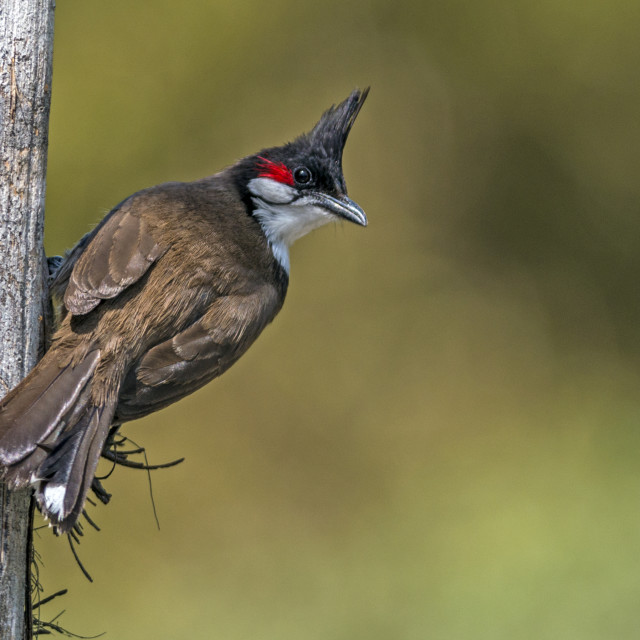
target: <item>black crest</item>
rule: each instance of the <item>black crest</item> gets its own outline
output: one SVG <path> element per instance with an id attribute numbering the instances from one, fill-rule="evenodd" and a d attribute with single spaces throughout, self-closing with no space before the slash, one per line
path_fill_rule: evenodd
<path id="1" fill-rule="evenodd" d="M 364 103 L 369 92 L 369 87 L 361 91 L 357 89 L 352 92 L 349 97 L 339 104 L 331 107 L 325 112 L 310 133 L 304 135 L 315 150 L 323 150 L 325 154 L 340 166 L 344 147 L 350 131 L 361 108 Z"/>
<path id="2" fill-rule="evenodd" d="M 264 149 L 258 153 L 242 160 L 233 167 L 234 177 L 239 190 L 249 210 L 253 208 L 251 198 L 246 185 L 255 177 L 268 175 L 280 181 L 292 184 L 294 179 L 291 172 L 297 167 L 304 167 L 311 171 L 312 180 L 300 188 L 319 189 L 334 195 L 346 195 L 346 187 L 342 171 L 342 155 L 347 138 L 358 114 L 369 92 L 368 87 L 364 90 L 355 90 L 342 102 L 327 109 L 312 130 L 281 146 Z M 286 178 L 286 172 L 291 176 Z"/>

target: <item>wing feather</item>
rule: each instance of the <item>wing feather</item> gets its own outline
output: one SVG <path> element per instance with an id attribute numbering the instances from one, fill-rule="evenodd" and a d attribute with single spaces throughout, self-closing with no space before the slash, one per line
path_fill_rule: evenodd
<path id="1" fill-rule="evenodd" d="M 145 274 L 150 267 L 163 253 L 164 249 L 152 236 L 144 219 L 134 210 L 135 199 L 130 199 L 112 213 L 90 241 L 74 265 L 64 296 L 65 307 L 74 315 L 83 315 L 91 311 L 103 300 L 115 297 Z"/>
<path id="2" fill-rule="evenodd" d="M 128 420 L 140 417 L 161 408 L 194 391 L 224 372 L 245 352 L 280 309 L 283 299 L 273 286 L 265 284 L 248 296 L 221 296 L 202 317 L 182 332 L 150 349 L 130 372 L 123 386 L 116 413 L 120 418 Z"/>

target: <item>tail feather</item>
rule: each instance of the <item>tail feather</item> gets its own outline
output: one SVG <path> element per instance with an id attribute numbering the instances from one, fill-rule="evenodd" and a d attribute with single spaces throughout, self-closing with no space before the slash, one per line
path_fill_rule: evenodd
<path id="1" fill-rule="evenodd" d="M 50 433 L 37 443 L 34 449 L 20 460 L 5 468 L 4 478 L 0 470 L 0 476 L 12 487 L 23 487 L 38 481 L 39 469 L 48 457 L 58 449 L 59 441 L 67 438 L 68 429 L 66 425 L 75 425 L 79 420 L 89 400 L 92 387 L 87 383 L 76 401 L 75 405 Z"/>
<path id="2" fill-rule="evenodd" d="M 59 533 L 68 532 L 75 524 L 82 511 L 115 411 L 116 397 L 107 397 L 103 403 L 97 404 L 92 399 L 92 377 L 100 360 L 100 350 L 93 350 L 81 362 L 60 367 L 56 359 L 45 356 L 27 378 L 3 400 L 0 412 L 0 477 L 15 488 L 37 482 L 36 497 L 43 513 L 56 526 Z"/>
<path id="3" fill-rule="evenodd" d="M 68 414 L 73 411 L 78 397 L 86 387 L 99 362 L 100 352 L 96 350 L 91 352 L 80 362 L 74 366 L 68 364 L 61 368 L 56 358 L 48 353 L 25 379 L 3 399 L 0 411 L 0 464 L 8 467 L 17 463 L 34 452 L 39 444 L 43 443 L 60 428 Z"/>
<path id="4" fill-rule="evenodd" d="M 78 421 L 66 435 L 56 444 L 55 448 L 46 458 L 37 471 L 39 483 L 36 493 L 36 497 L 43 512 L 58 529 L 59 534 L 71 529 L 82 512 L 86 496 L 90 488 L 111 423 L 114 405 L 98 407 L 89 404 Z"/>

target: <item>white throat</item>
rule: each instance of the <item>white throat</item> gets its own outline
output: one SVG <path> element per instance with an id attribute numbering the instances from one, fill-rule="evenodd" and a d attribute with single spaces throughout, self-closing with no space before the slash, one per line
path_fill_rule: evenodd
<path id="1" fill-rule="evenodd" d="M 309 197 L 299 196 L 299 192 L 290 186 L 268 178 L 261 177 L 253 179 L 248 184 L 249 191 L 254 195 L 252 199 L 256 207 L 254 214 L 258 220 L 271 246 L 274 256 L 288 274 L 290 269 L 289 248 L 294 241 L 311 231 L 335 219 L 333 215 L 311 201 Z"/>

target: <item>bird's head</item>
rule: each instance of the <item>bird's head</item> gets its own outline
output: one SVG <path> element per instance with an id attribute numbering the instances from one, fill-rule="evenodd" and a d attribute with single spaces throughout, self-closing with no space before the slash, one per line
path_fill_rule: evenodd
<path id="1" fill-rule="evenodd" d="M 363 210 L 348 197 L 342 169 L 342 154 L 350 130 L 368 94 L 367 89 L 363 91 L 356 90 L 343 102 L 327 110 L 311 131 L 282 146 L 266 149 L 243 161 L 243 175 L 246 187 L 246 195 L 251 204 L 252 213 L 259 221 L 276 257 L 288 272 L 288 248 L 293 242 L 313 229 L 335 220 L 347 220 L 363 226 L 368 222 Z"/>

